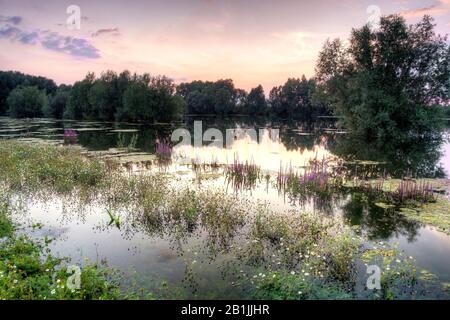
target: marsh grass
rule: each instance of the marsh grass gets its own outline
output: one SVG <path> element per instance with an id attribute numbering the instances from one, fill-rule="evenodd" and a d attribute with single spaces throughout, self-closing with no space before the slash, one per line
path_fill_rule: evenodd
<path id="1" fill-rule="evenodd" d="M 245 190 L 249 190 L 253 189 L 260 180 L 261 176 L 261 171 L 260 167 L 255 164 L 253 160 L 243 162 L 239 161 L 238 157 L 235 153 L 233 163 L 226 166 L 225 173 L 225 178 L 228 185 L 231 184 L 234 190 L 239 190 L 243 189 Z"/>
<path id="2" fill-rule="evenodd" d="M 319 160 L 317 158 L 311 160 L 308 166 L 299 172 L 298 170 L 295 170 L 290 166 L 283 167 L 281 163 L 277 178 L 277 188 L 280 193 L 287 193 L 294 197 L 305 194 L 323 196 L 328 195 L 336 191 L 342 186 L 343 176 L 340 172 L 340 167 L 329 167 L 329 160 L 325 159 Z"/>
<path id="3" fill-rule="evenodd" d="M 37 191 L 43 188 L 50 188 L 57 192 L 67 192 L 72 190 L 77 187 L 83 187 L 92 188 L 98 186 L 106 176 L 106 167 L 96 160 L 88 160 L 81 154 L 79 150 L 68 147 L 59 147 L 40 145 L 34 145 L 12 141 L 1 140 L 0 143 L 0 180 L 12 190 L 31 191 Z"/>
<path id="4" fill-rule="evenodd" d="M 383 201 L 389 204 L 397 206 L 408 205 L 415 205 L 433 202 L 436 201 L 432 184 L 428 181 L 420 180 L 403 179 L 394 187 L 383 178 L 372 181 L 359 180 L 356 177 L 353 181 L 353 187 L 362 191 L 377 199 L 377 201 Z"/>

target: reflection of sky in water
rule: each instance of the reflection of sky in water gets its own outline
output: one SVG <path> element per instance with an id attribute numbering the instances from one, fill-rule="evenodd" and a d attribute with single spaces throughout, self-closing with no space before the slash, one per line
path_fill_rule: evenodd
<path id="1" fill-rule="evenodd" d="M 441 165 L 442 165 L 447 176 L 448 177 L 450 177 L 450 142 L 448 141 L 446 141 L 443 145 L 442 150 L 443 154 L 441 160 Z"/>
<path id="2" fill-rule="evenodd" d="M 189 164 L 192 158 L 200 163 L 210 163 L 216 161 L 221 164 L 229 164 L 233 163 L 235 158 L 241 162 L 252 161 L 264 171 L 279 171 L 280 164 L 287 165 L 291 165 L 294 167 L 302 167 L 308 164 L 311 159 L 317 158 L 319 159 L 328 158 L 331 154 L 325 147 L 325 136 L 320 144 L 315 144 L 311 149 L 297 150 L 288 150 L 285 145 L 281 142 L 278 136 L 272 137 L 270 130 L 266 130 L 257 142 L 248 134 L 243 137 L 239 137 L 229 144 L 229 147 L 220 148 L 216 146 L 205 145 L 200 147 L 195 147 L 192 145 L 175 146 L 173 159 L 183 161 L 183 159 Z"/>

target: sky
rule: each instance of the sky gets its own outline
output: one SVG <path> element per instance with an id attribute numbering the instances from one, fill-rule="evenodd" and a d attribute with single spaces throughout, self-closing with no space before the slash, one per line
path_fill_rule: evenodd
<path id="1" fill-rule="evenodd" d="M 126 69 L 132 72 L 168 75 L 177 83 L 195 80 L 233 79 L 236 86 L 247 90 L 261 84 L 267 93 L 273 86 L 282 85 L 289 77 L 313 76 L 316 57 L 326 39 L 340 38 L 346 39 L 353 27 L 359 27 L 370 21 L 376 22 L 379 16 L 395 13 L 403 15 L 409 23 L 415 23 L 425 14 L 430 14 L 435 20 L 437 33 L 450 34 L 450 0 L 392 0 L 388 1 L 362 0 L 316 0 L 312 1 L 292 0 L 130 0 L 123 1 L 113 0 L 102 1 L 87 0 L 0 0 L 0 70 L 13 70 L 54 79 L 58 83 L 72 83 L 83 78 L 90 71 L 98 74 L 106 70 L 122 71 Z M 81 14 L 67 8 L 74 5 L 79 9 Z"/>

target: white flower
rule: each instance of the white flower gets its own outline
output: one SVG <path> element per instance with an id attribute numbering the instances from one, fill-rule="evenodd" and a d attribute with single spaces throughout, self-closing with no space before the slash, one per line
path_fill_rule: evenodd
<path id="1" fill-rule="evenodd" d="M 295 271 L 291 271 L 291 275 L 295 275 Z"/>
<path id="2" fill-rule="evenodd" d="M 17 284 L 18 282 L 18 280 L 16 278 L 13 282 L 15 283 L 13 284 Z"/>
<path id="3" fill-rule="evenodd" d="M 309 276 L 309 273 L 305 273 L 305 276 Z"/>
<path id="4" fill-rule="evenodd" d="M 298 294 L 301 295 L 303 293 L 300 291 L 298 291 Z"/>
<path id="5" fill-rule="evenodd" d="M 56 291 L 54 288 L 51 292 L 52 296 L 53 295 L 57 292 Z"/>

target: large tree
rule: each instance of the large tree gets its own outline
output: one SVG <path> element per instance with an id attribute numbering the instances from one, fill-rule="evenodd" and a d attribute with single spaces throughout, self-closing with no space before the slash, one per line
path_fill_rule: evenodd
<path id="1" fill-rule="evenodd" d="M 255 115 L 261 115 L 265 113 L 267 108 L 266 98 L 265 97 L 263 87 L 260 85 L 255 88 L 251 89 L 250 92 L 247 97 L 248 114 Z"/>
<path id="2" fill-rule="evenodd" d="M 9 108 L 8 113 L 11 117 L 20 118 L 26 118 L 41 117 L 43 108 L 45 108 L 48 103 L 48 99 L 44 90 L 40 90 L 35 86 L 20 86 L 12 90 L 7 99 L 7 103 Z"/>
<path id="3" fill-rule="evenodd" d="M 381 17 L 379 29 L 373 29 L 368 25 L 353 30 L 347 46 L 339 40 L 327 41 L 319 55 L 316 69 L 317 79 L 335 114 L 341 118 L 341 124 L 353 134 L 366 137 L 397 137 L 414 133 L 419 135 L 428 132 L 435 124 L 436 110 L 433 106 L 448 103 L 450 88 L 450 50 L 445 38 L 435 34 L 432 19 L 427 15 L 417 24 L 408 26 L 403 17 L 396 15 Z"/>
<path id="4" fill-rule="evenodd" d="M 45 90 L 46 94 L 53 95 L 56 91 L 57 87 L 54 81 L 40 76 L 35 76 L 29 75 L 14 71 L 0 71 L 0 115 L 4 115 L 8 109 L 6 100 L 12 90 L 19 86 L 35 86 L 41 90 Z"/>

